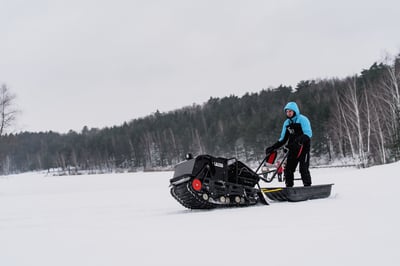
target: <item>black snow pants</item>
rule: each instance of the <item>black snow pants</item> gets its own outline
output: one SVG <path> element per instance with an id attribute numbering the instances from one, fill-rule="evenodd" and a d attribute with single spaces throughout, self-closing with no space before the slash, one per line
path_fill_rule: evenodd
<path id="1" fill-rule="evenodd" d="M 284 172 L 285 177 L 286 187 L 293 187 L 294 183 L 294 173 L 298 164 L 301 164 L 299 169 L 302 181 L 304 186 L 311 186 L 312 182 L 311 181 L 311 176 L 309 170 L 310 145 L 310 141 L 306 141 L 302 146 L 300 146 L 293 148 L 288 151 L 287 163 Z"/>

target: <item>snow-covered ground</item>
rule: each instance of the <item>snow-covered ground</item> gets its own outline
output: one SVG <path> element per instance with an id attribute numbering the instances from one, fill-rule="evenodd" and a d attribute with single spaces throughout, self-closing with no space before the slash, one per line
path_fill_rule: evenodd
<path id="1" fill-rule="evenodd" d="M 187 210 L 170 196 L 168 187 L 172 172 L 139 173 L 72 176 L 57 177 L 34 173 L 0 177 L 0 265 L 8 266 L 37 265 L 43 266 L 136 265 L 202 265 L 291 265 L 323 266 L 332 265 L 400 265 L 400 214 L 399 207 L 400 163 L 359 170 L 348 168 L 312 169 L 313 184 L 334 183 L 331 198 L 294 203 L 273 203 L 269 206 L 259 205 L 253 207 L 195 211 Z"/>

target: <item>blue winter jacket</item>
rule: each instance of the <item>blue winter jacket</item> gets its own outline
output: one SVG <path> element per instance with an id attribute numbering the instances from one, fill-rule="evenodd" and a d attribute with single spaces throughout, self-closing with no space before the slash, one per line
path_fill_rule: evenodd
<path id="1" fill-rule="evenodd" d="M 295 113 L 293 117 L 291 118 L 287 118 L 284 122 L 279 140 L 280 142 L 284 141 L 287 129 L 289 125 L 294 123 L 295 125 L 297 123 L 301 125 L 301 128 L 304 134 L 308 136 L 310 139 L 312 136 L 312 131 L 310 122 L 308 118 L 300 113 L 300 111 L 296 103 L 294 102 L 290 102 L 284 107 L 284 111 L 288 110 L 293 110 Z"/>

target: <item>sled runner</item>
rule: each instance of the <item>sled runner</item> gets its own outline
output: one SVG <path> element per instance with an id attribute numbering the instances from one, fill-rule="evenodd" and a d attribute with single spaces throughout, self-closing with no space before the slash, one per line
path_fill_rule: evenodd
<path id="1" fill-rule="evenodd" d="M 260 180 L 267 182 L 272 182 L 280 165 L 274 170 L 267 173 L 257 173 L 265 162 L 273 166 L 277 157 L 277 152 L 274 151 L 267 155 L 255 172 L 249 167 L 235 158 L 226 158 L 216 157 L 209 155 L 200 155 L 194 158 L 190 155 L 187 156 L 187 160 L 182 162 L 175 166 L 174 176 L 170 179 L 171 195 L 180 203 L 185 207 L 191 209 L 209 209 L 221 207 L 241 207 L 254 205 L 260 202 L 269 205 L 268 200 L 279 201 L 300 201 L 328 197 L 330 196 L 332 184 L 306 187 L 278 188 L 261 188 L 259 184 Z M 284 157 L 280 164 L 287 158 Z M 267 176 L 272 173 L 272 177 Z"/>

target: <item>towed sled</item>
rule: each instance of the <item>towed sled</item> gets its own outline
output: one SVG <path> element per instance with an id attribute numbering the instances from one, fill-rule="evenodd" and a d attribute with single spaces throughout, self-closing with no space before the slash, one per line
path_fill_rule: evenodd
<path id="1" fill-rule="evenodd" d="M 261 188 L 261 192 L 265 195 L 270 199 L 276 201 L 287 201 L 292 202 L 303 201 L 307 200 L 324 198 L 329 197 L 331 193 L 331 188 L 333 184 L 324 184 L 322 185 L 317 185 L 305 187 L 294 187 L 272 188 Z"/>
<path id="2" fill-rule="evenodd" d="M 170 179 L 171 195 L 181 204 L 185 207 L 191 209 L 211 209 L 221 207 L 242 207 L 254 205 L 258 203 L 262 203 L 268 205 L 270 200 L 275 201 L 288 201 L 293 202 L 314 199 L 325 198 L 330 196 L 332 184 L 320 185 L 306 187 L 278 188 L 261 188 L 259 184 L 261 180 L 268 183 L 272 182 L 276 174 L 277 170 L 266 173 L 258 173 L 262 165 L 266 163 L 273 165 L 277 156 L 277 152 L 275 151 L 266 156 L 255 172 L 249 167 L 235 158 L 226 158 L 216 157 L 209 155 L 200 155 L 194 158 L 188 153 L 186 160 L 175 166 L 174 176 Z M 278 169 L 286 158 L 286 154 L 279 164 Z M 268 177 L 269 173 L 272 173 L 272 177 Z"/>

